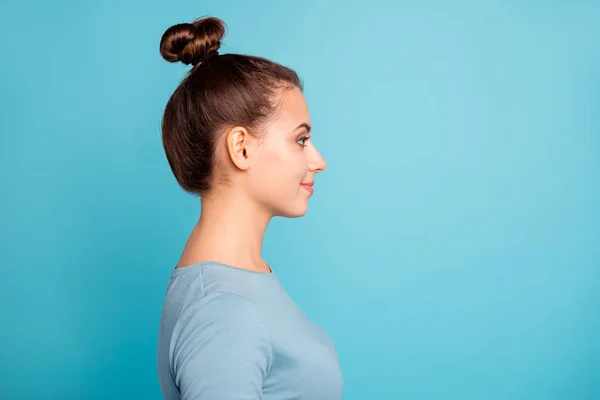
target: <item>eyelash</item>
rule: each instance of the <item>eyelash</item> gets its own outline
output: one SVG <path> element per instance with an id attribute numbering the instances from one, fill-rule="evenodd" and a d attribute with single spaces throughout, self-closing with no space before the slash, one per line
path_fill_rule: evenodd
<path id="1" fill-rule="evenodd" d="M 310 139 L 310 136 L 305 136 L 300 138 L 299 137 L 298 142 L 300 142 L 301 140 L 305 140 L 305 141 Z M 305 147 L 306 145 L 305 143 L 303 144 L 298 143 L 302 146 Z"/>

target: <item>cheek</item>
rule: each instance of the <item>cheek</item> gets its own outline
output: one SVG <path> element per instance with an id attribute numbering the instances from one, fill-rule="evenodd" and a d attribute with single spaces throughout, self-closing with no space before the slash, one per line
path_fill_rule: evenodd
<path id="1" fill-rule="evenodd" d="M 297 186 L 307 173 L 308 169 L 306 158 L 303 152 L 285 148 L 283 149 L 265 149 L 261 152 L 259 162 L 254 170 L 255 174 L 254 179 L 262 180 L 263 184 L 271 187 L 271 189 L 277 189 L 292 185 Z"/>

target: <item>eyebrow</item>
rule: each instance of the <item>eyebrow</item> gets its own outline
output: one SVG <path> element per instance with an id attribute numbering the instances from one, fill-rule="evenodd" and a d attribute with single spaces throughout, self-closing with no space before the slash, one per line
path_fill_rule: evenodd
<path id="1" fill-rule="evenodd" d="M 292 131 L 292 133 L 297 131 L 298 130 L 302 128 L 305 128 L 308 134 L 311 130 L 311 126 L 307 123 L 302 123 Z"/>

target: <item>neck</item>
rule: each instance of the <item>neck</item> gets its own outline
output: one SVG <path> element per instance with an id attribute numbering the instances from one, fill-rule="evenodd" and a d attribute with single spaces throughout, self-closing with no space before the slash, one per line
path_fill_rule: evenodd
<path id="1" fill-rule="evenodd" d="M 185 247 L 180 266 L 202 261 L 214 261 L 245 269 L 262 272 L 269 272 L 270 268 L 263 259 L 261 253 L 262 245 L 266 229 L 271 217 L 266 211 L 241 193 L 224 192 L 205 195 L 201 200 L 201 212 L 199 220 L 193 230 Z"/>

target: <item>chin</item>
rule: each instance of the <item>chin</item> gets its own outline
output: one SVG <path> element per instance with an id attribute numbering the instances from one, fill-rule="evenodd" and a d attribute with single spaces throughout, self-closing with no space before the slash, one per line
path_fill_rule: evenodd
<path id="1" fill-rule="evenodd" d="M 277 213 L 277 215 L 288 218 L 296 218 L 304 216 L 307 213 L 308 209 L 308 203 L 304 201 L 304 204 L 298 204 L 294 207 L 292 208 L 282 209 L 281 212 Z"/>
<path id="2" fill-rule="evenodd" d="M 305 209 L 303 210 L 290 211 L 283 213 L 282 213 L 278 215 L 287 218 L 298 218 L 303 216 L 307 213 L 307 209 Z"/>

